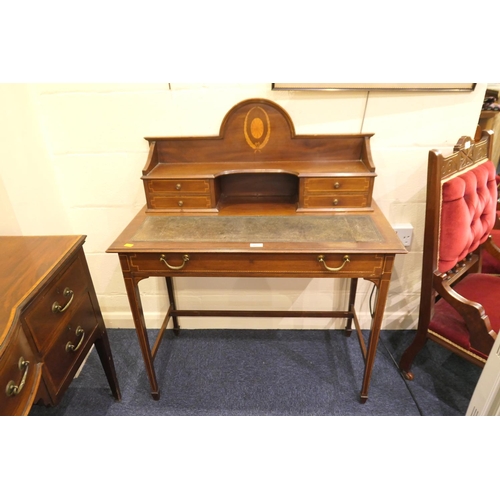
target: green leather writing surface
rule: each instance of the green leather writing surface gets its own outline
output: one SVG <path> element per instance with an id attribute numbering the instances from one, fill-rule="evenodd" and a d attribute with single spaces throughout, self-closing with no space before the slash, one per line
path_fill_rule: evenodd
<path id="1" fill-rule="evenodd" d="M 132 241 L 224 242 L 356 242 L 379 242 L 384 241 L 369 215 L 300 216 L 187 216 L 166 216 L 148 217 L 133 237 Z"/>

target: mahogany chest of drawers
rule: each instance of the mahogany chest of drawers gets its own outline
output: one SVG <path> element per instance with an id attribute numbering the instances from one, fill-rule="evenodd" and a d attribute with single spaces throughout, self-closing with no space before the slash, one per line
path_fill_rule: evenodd
<path id="1" fill-rule="evenodd" d="M 0 415 L 26 415 L 34 402 L 49 406 L 58 404 L 92 346 L 96 347 L 112 392 L 116 400 L 121 398 L 106 330 L 82 247 L 85 236 L 44 236 L 40 237 L 0 237 L 0 282 L 5 298 L 0 308 Z"/>

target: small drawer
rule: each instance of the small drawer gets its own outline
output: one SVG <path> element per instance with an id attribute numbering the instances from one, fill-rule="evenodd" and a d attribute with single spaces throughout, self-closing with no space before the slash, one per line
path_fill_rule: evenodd
<path id="1" fill-rule="evenodd" d="M 329 178 L 312 178 L 304 179 L 305 190 L 306 194 L 336 191 L 368 191 L 370 187 L 370 180 L 366 177 L 355 178 L 343 177 L 332 178 L 328 177 Z"/>
<path id="2" fill-rule="evenodd" d="M 30 331 L 38 349 L 43 353 L 52 337 L 53 331 L 56 330 L 74 314 L 75 306 L 87 293 L 87 276 L 85 272 L 84 262 L 81 255 L 60 275 L 47 286 L 44 291 L 26 310 L 24 317 L 25 322 Z"/>
<path id="3" fill-rule="evenodd" d="M 178 210 L 189 209 L 208 209 L 212 207 L 210 196 L 152 196 L 150 199 L 150 208 L 155 209 L 174 209 Z"/>
<path id="4" fill-rule="evenodd" d="M 378 275 L 382 272 L 384 257 L 380 255 L 366 254 L 356 254 L 350 255 L 344 252 L 336 254 L 267 254 L 227 253 L 222 256 L 211 253 L 173 253 L 143 254 L 129 255 L 131 272 L 162 275 L 193 276 L 199 277 L 216 275 L 221 276 L 242 276 L 331 277 L 337 276 L 348 277 L 354 274 L 357 277 L 373 277 Z"/>
<path id="5" fill-rule="evenodd" d="M 203 179 L 198 179 L 194 180 L 190 179 L 180 179 L 174 180 L 151 180 L 147 182 L 147 186 L 148 192 L 152 194 L 159 193 L 181 193 L 204 194 L 210 194 L 210 184 L 209 180 Z"/>
<path id="6" fill-rule="evenodd" d="M 41 367 L 31 349 L 24 333 L 19 326 L 13 336 L 9 341 L 9 344 L 0 358 L 0 415 L 24 415 L 28 413 L 34 401 L 40 380 L 41 376 Z"/>
<path id="7" fill-rule="evenodd" d="M 56 394 L 58 393 L 71 371 L 79 365 L 78 361 L 86 352 L 93 336 L 98 323 L 89 295 L 87 294 L 85 298 L 78 304 L 76 304 L 74 314 L 57 337 L 49 352 L 45 355 L 45 370 L 52 382 L 54 386 Z"/>
<path id="8" fill-rule="evenodd" d="M 366 193 L 354 194 L 343 194 L 339 193 L 338 197 L 334 194 L 328 195 L 312 195 L 304 197 L 303 208 L 363 208 L 368 207 L 368 196 Z"/>

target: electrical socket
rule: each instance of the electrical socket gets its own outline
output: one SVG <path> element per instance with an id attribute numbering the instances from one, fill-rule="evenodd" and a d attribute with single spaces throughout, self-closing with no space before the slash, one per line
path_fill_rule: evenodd
<path id="1" fill-rule="evenodd" d="M 405 247 L 409 247 L 411 245 L 413 234 L 413 226 L 408 223 L 403 223 L 399 224 L 396 224 L 392 226 L 395 231 L 400 239 L 402 243 Z"/>

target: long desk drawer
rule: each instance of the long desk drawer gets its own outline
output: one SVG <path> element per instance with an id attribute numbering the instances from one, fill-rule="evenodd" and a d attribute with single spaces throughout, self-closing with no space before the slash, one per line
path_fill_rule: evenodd
<path id="1" fill-rule="evenodd" d="M 205 253 L 162 253 L 148 254 L 128 254 L 130 272 L 135 273 L 187 276 L 276 276 L 332 277 L 336 276 L 347 277 L 372 277 L 381 275 L 384 265 L 384 255 L 349 255 L 345 253 L 319 254 L 301 254 L 227 253 L 223 254 Z"/>

